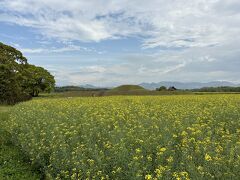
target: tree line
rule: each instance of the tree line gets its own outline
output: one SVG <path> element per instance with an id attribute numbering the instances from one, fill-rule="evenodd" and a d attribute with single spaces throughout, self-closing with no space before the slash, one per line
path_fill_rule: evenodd
<path id="1" fill-rule="evenodd" d="M 218 87 L 205 87 L 198 89 L 194 89 L 191 91 L 198 92 L 240 92 L 240 87 L 235 87 L 225 86 L 222 86 Z"/>
<path id="2" fill-rule="evenodd" d="M 13 47 L 7 45 L 0 42 L 0 103 L 9 104 L 14 104 L 18 102 L 31 99 L 33 97 L 37 97 L 40 92 L 49 92 L 53 90 L 55 85 L 55 81 L 54 76 L 49 73 L 46 69 L 28 63 L 27 58 L 23 56 L 21 52 Z"/>
<path id="3" fill-rule="evenodd" d="M 221 86 L 217 87 L 206 87 L 195 89 L 181 89 L 181 91 L 194 92 L 240 92 L 240 87 L 236 87 L 224 86 Z M 179 90 L 177 89 L 173 86 L 171 86 L 168 88 L 164 86 L 160 86 L 162 87 L 156 88 L 156 91 L 170 91 Z"/>
<path id="4" fill-rule="evenodd" d="M 104 88 L 88 88 L 76 86 L 62 86 L 60 87 L 55 87 L 54 92 L 61 92 L 76 91 L 105 91 L 110 89 Z"/>

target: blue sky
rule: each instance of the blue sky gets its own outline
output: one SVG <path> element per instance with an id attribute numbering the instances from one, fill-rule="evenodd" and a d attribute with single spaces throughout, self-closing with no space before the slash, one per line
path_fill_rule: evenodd
<path id="1" fill-rule="evenodd" d="M 43 0 L 39 1 L 29 0 L 0 0 L 0 41 L 13 46 L 22 51 L 30 63 L 44 67 L 54 74 L 58 85 L 76 85 L 91 84 L 99 86 L 113 86 L 121 84 L 137 84 L 143 82 L 176 81 L 188 82 L 193 81 L 203 82 L 221 80 L 240 83 L 240 0 L 234 0 L 147 0 L 116 1 L 106 0 L 93 0 L 89 1 L 81 0 Z"/>

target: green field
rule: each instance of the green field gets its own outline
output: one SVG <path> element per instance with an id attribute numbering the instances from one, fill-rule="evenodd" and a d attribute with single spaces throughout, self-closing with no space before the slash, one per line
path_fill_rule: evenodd
<path id="1" fill-rule="evenodd" d="M 71 91 L 61 92 L 46 94 L 40 94 L 38 98 L 49 98 L 76 97 L 93 97 L 112 96 L 153 96 L 172 95 L 183 95 L 198 94 L 198 93 L 185 91 L 179 91 L 181 90 L 175 91 L 154 91 L 142 89 L 127 89 L 122 90 L 122 88 L 116 88 L 118 89 L 106 90 L 101 90 L 97 91 L 92 90 L 86 91 Z M 207 94 L 205 93 L 199 93 L 200 94 Z"/>
<path id="2" fill-rule="evenodd" d="M 28 158 L 23 152 L 20 147 L 17 147 L 17 146 L 13 144 L 11 134 L 7 133 L 7 128 L 3 128 L 3 124 L 7 124 L 9 119 L 9 112 L 12 107 L 8 106 L 0 106 L 0 179 L 3 180 L 7 179 L 6 180 L 10 179 L 13 180 L 23 180 L 21 179 L 29 180 L 40 179 L 40 176 L 38 172 L 38 169 L 34 169 L 30 164 L 30 162 Z"/>
<path id="3" fill-rule="evenodd" d="M 175 95 L 171 96 L 124 96 L 47 99 L 43 98 L 20 104 L 11 109 L 10 119 L 2 121 L 3 126 L 11 135 L 14 141 L 27 156 L 35 167 L 39 167 L 49 177 L 56 179 L 215 179 L 239 179 L 240 167 L 240 95 Z M 2 112 L 7 113 L 3 108 Z M 26 174 L 30 173 L 29 168 Z"/>
<path id="4" fill-rule="evenodd" d="M 196 92 L 180 90 L 174 91 L 163 91 L 147 90 L 142 88 L 142 87 L 131 85 L 125 85 L 109 90 L 86 90 L 58 92 L 48 93 L 44 93 L 40 94 L 38 98 L 57 98 L 76 97 L 93 97 L 112 96 L 149 96 L 178 95 L 202 95 L 213 94 L 211 95 L 220 94 L 240 94 L 239 92 Z"/>

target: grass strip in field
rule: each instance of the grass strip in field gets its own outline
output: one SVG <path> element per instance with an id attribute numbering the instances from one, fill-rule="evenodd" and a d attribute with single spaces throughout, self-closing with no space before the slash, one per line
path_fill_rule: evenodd
<path id="1" fill-rule="evenodd" d="M 7 121 L 9 117 L 9 112 L 8 112 L 11 107 L 5 106 L 0 106 L 0 180 L 35 180 L 40 179 L 40 174 L 35 171 L 32 167 L 28 159 L 22 152 L 19 147 L 16 147 L 13 143 L 12 145 L 11 136 L 3 127 L 2 129 L 2 123 Z"/>

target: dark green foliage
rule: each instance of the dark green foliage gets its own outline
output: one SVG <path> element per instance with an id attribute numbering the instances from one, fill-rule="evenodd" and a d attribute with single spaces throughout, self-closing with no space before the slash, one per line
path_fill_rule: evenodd
<path id="1" fill-rule="evenodd" d="M 21 52 L 12 47 L 5 45 L 2 43 L 0 43 L 0 103 L 13 104 L 15 103 L 26 99 L 26 100 L 30 98 L 22 89 L 21 85 L 22 79 L 22 74 L 23 70 L 27 64 L 27 59 L 23 56 Z"/>
<path id="2" fill-rule="evenodd" d="M 162 87 L 155 89 L 158 91 L 166 91 L 168 89 L 164 86 L 160 86 Z"/>
<path id="3" fill-rule="evenodd" d="M 54 88 L 55 82 L 54 78 L 48 71 L 41 67 L 39 67 L 32 65 L 27 65 L 27 67 L 24 72 L 23 75 L 24 79 L 23 86 L 26 92 L 32 96 L 33 97 L 37 97 L 40 92 L 50 92 L 55 89 Z"/>
<path id="4" fill-rule="evenodd" d="M 174 86 L 170 86 L 168 89 L 164 86 L 159 87 L 161 88 L 156 88 L 156 91 L 176 91 L 177 90 Z"/>
<path id="5" fill-rule="evenodd" d="M 240 87 L 235 87 L 223 86 L 221 87 L 206 87 L 199 89 L 194 89 L 191 91 L 198 92 L 240 92 Z"/>
<path id="6" fill-rule="evenodd" d="M 37 96 L 39 92 L 47 92 L 51 91 L 54 87 L 55 81 L 53 76 L 46 70 L 42 68 L 31 65 L 27 63 L 27 59 L 23 56 L 21 52 L 14 48 L 10 46 L 4 44 L 0 42 L 0 104 L 14 104 L 18 102 L 31 99 L 32 96 Z"/>
<path id="7" fill-rule="evenodd" d="M 105 88 L 87 88 L 76 86 L 63 86 L 61 87 L 55 87 L 54 91 L 57 92 L 62 92 L 77 91 L 105 91 L 109 89 Z"/>
<path id="8" fill-rule="evenodd" d="M 55 90 L 53 91 L 57 92 L 61 92 L 74 91 L 82 91 L 86 89 L 81 87 L 75 86 L 63 86 L 61 87 L 55 87 Z"/>

